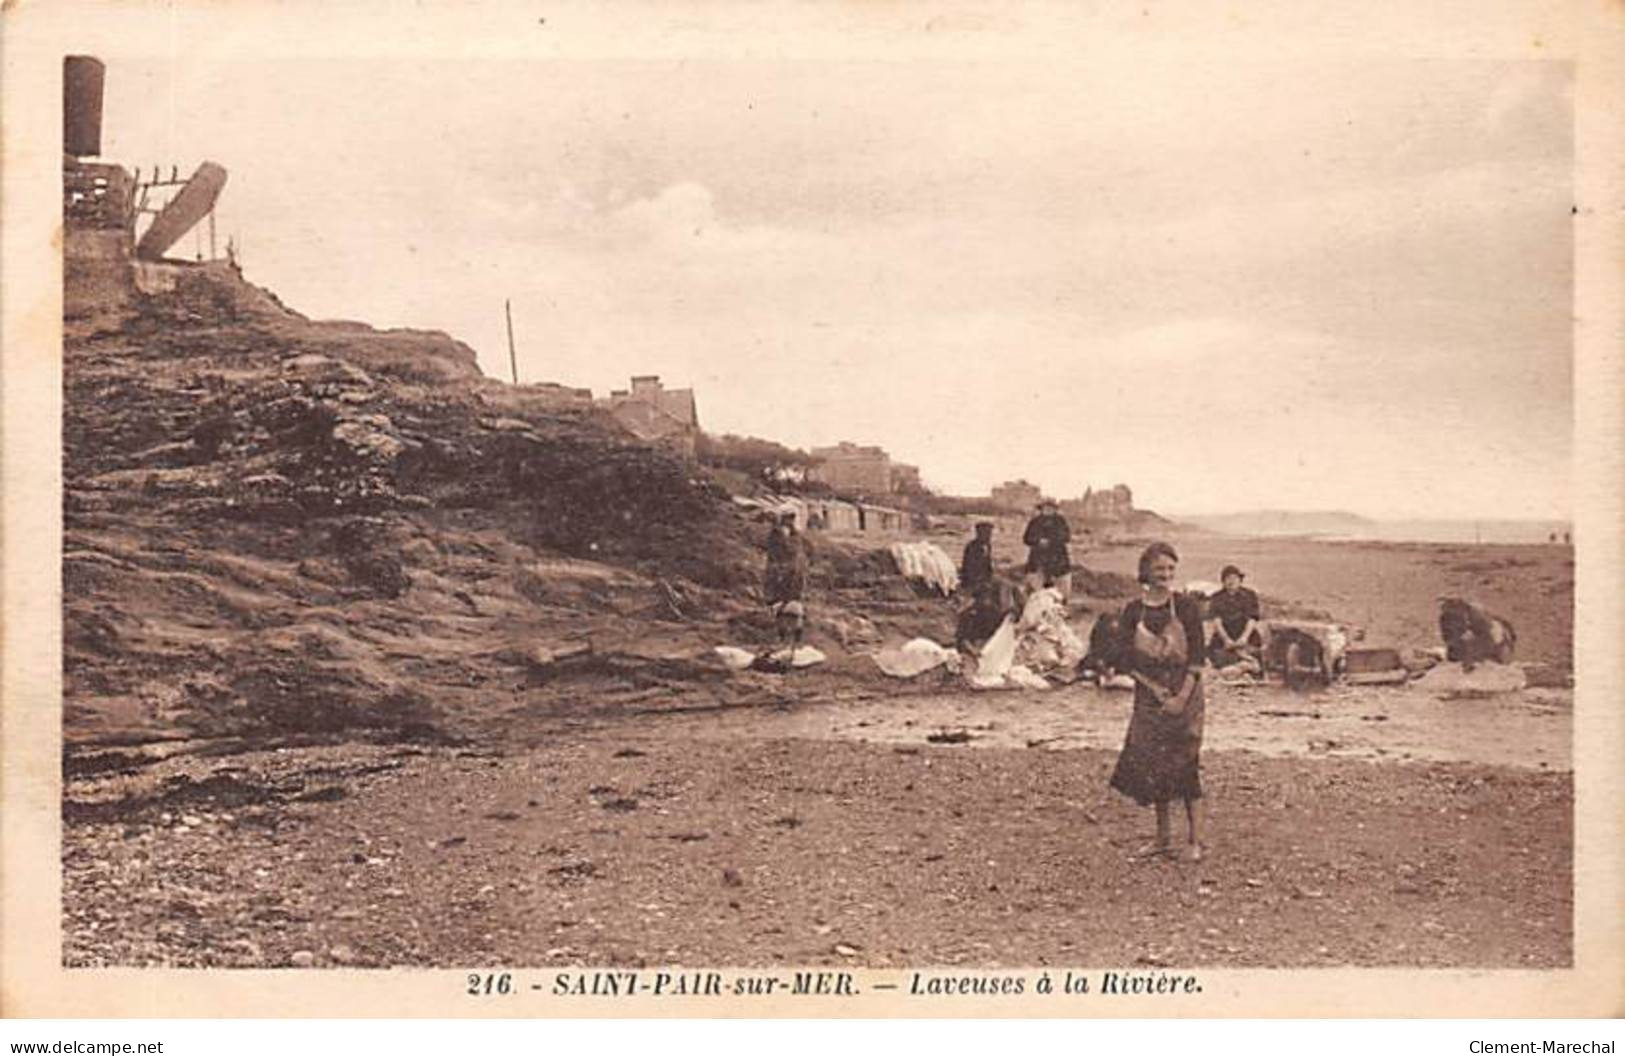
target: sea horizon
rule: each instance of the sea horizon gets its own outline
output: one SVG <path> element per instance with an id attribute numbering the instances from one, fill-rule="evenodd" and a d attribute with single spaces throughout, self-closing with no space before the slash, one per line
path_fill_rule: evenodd
<path id="1" fill-rule="evenodd" d="M 1381 518 L 1347 514 L 1344 523 L 1317 526 L 1312 523 L 1292 523 L 1299 518 L 1306 522 L 1337 515 L 1309 512 L 1286 515 L 1278 525 L 1240 523 L 1245 517 L 1261 523 L 1269 514 L 1206 514 L 1175 516 L 1174 521 L 1208 531 L 1239 536 L 1312 538 L 1327 541 L 1359 541 L 1515 545 L 1548 545 L 1565 543 L 1565 534 L 1572 543 L 1573 522 L 1555 519 Z M 1234 527 L 1211 523 L 1234 520 Z"/>

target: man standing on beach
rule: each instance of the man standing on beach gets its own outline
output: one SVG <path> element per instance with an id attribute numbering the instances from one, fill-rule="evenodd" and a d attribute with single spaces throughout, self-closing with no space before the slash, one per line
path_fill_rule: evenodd
<path id="1" fill-rule="evenodd" d="M 1070 541 L 1070 528 L 1054 500 L 1044 499 L 1038 504 L 1038 513 L 1028 522 L 1022 541 L 1030 548 L 1026 571 L 1029 591 L 1050 585 L 1058 591 L 1063 601 L 1070 599 L 1071 567 L 1068 545 Z"/>
<path id="2" fill-rule="evenodd" d="M 960 588 L 966 596 L 974 598 L 982 588 L 991 584 L 994 577 L 994 568 L 991 546 L 994 527 L 993 523 L 984 521 L 976 523 L 973 538 L 964 548 L 960 573 Z"/>

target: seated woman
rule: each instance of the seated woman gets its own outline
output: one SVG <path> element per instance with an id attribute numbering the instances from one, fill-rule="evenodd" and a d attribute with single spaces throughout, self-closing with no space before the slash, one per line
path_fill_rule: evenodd
<path id="1" fill-rule="evenodd" d="M 1088 641 L 1088 652 L 1076 666 L 1076 675 L 1080 680 L 1098 685 L 1104 685 L 1115 673 L 1117 643 L 1120 633 L 1118 621 L 1120 613 L 1108 612 L 1099 615 L 1092 627 Z"/>
<path id="2" fill-rule="evenodd" d="M 1224 668 L 1239 664 L 1261 667 L 1264 638 L 1259 600 L 1255 592 L 1243 586 L 1244 573 L 1234 564 L 1225 566 L 1221 573 L 1222 589 L 1207 599 L 1209 656 L 1214 668 Z"/>

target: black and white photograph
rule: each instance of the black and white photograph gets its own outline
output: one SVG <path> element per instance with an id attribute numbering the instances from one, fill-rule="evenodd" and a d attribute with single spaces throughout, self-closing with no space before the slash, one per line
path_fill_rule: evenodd
<path id="1" fill-rule="evenodd" d="M 1581 19 L 1505 16 L 1509 36 L 1441 54 L 1376 37 L 1400 9 L 1379 4 L 1354 43 L 1282 8 L 852 5 L 493 7 L 420 11 L 416 25 L 357 6 L 324 43 L 302 7 L 163 4 L 140 33 L 109 20 L 32 37 L 61 94 L 42 100 L 60 155 L 60 345 L 25 352 L 51 365 L 54 402 L 24 429 L 60 433 L 34 506 L 55 533 L 31 551 L 43 629 L 22 658 L 8 617 L 6 655 L 60 680 L 28 712 L 50 726 L 60 846 L 33 850 L 59 884 L 32 924 L 60 934 L 51 971 L 233 981 L 256 969 L 343 1007 L 348 980 L 430 970 L 446 1003 L 515 988 L 532 1014 L 681 996 L 685 1014 L 869 1014 L 936 1015 L 956 999 L 1020 998 L 1025 1014 L 1098 1015 L 1115 995 L 1192 1016 L 1267 1004 L 1279 978 L 1305 1015 L 1357 1014 L 1302 970 L 1390 982 L 1369 1007 L 1437 1017 L 1408 994 L 1566 978 L 1569 1014 L 1617 1014 L 1619 963 L 1618 938 L 1616 856 L 1578 887 L 1588 832 L 1618 831 L 1618 658 L 1587 668 L 1575 597 L 1617 628 L 1617 569 L 1576 558 L 1618 559 L 1617 436 L 1576 428 L 1597 407 L 1618 409 L 1618 347 L 1584 386 L 1576 308 L 1584 209 L 1580 168 Z M 1078 988 L 1045 1011 L 1037 973 Z M 1576 785 L 1588 783 L 1601 828 L 1577 820 Z"/>

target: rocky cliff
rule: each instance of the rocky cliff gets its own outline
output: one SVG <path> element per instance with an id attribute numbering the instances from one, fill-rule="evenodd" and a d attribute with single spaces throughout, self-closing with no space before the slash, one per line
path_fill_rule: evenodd
<path id="1" fill-rule="evenodd" d="M 729 641 L 750 646 L 767 632 L 756 596 L 758 527 L 681 461 L 637 443 L 606 418 L 545 390 L 503 385 L 481 377 L 471 350 L 443 334 L 307 321 L 223 266 L 176 269 L 158 293 L 133 297 L 121 316 L 65 335 L 63 570 L 66 734 L 70 747 L 225 738 L 469 736 L 520 709 L 720 682 L 708 646 Z M 865 563 L 824 547 L 818 563 L 818 590 L 832 598 Z M 814 636 L 835 646 L 847 627 L 837 602 Z M 855 590 L 874 601 L 876 583 Z"/>

